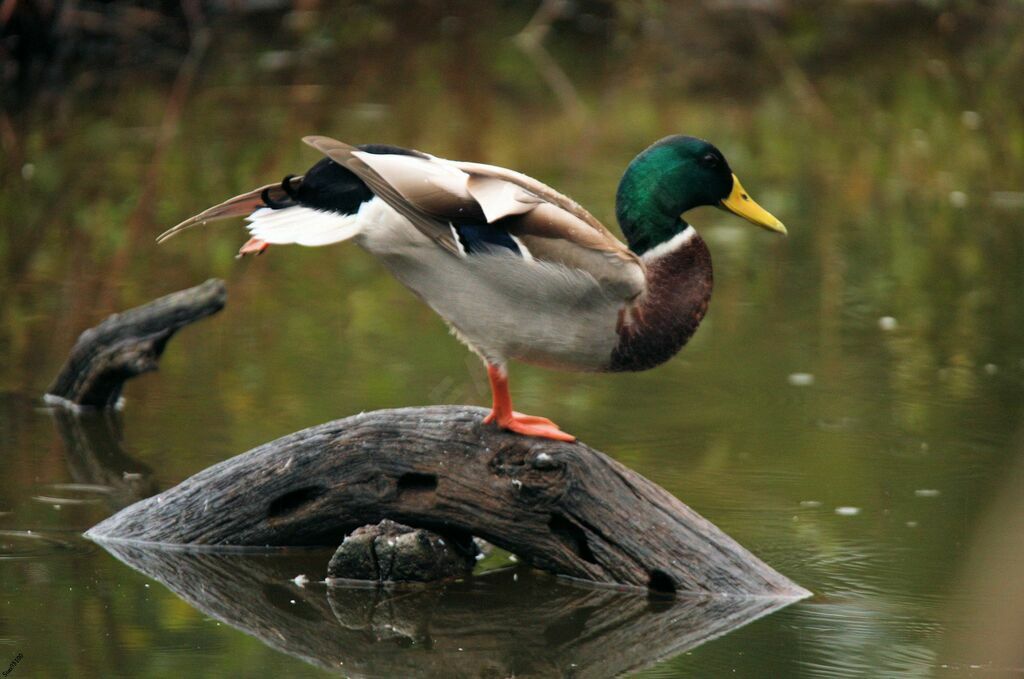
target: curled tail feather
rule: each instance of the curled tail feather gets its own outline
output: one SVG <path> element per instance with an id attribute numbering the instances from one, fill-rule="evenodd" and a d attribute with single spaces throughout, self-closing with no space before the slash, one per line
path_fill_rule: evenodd
<path id="1" fill-rule="evenodd" d="M 250 215 L 259 208 L 292 200 L 293 191 L 303 178 L 288 176 L 283 182 L 264 186 L 231 198 L 188 219 L 169 229 L 156 238 L 157 243 L 162 243 L 181 232 L 193 227 L 203 225 L 209 222 Z"/>

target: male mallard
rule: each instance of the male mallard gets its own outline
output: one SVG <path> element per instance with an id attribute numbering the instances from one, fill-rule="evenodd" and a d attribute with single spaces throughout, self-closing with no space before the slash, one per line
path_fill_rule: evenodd
<path id="1" fill-rule="evenodd" d="M 485 361 L 493 394 L 493 409 L 485 421 L 521 434 L 573 441 L 550 420 L 513 411 L 505 363 L 510 359 L 569 371 L 637 371 L 652 368 L 673 356 L 693 334 L 705 314 L 712 289 L 712 265 L 706 242 L 679 215 L 703 204 L 721 207 L 765 228 L 785 234 L 784 225 L 750 198 L 718 149 L 706 141 L 686 136 L 667 136 L 640 153 L 627 168 L 617 191 L 617 217 L 630 247 L 620 242 L 595 218 L 575 202 L 533 178 L 498 166 L 446 160 L 416 151 L 385 145 L 352 146 L 326 137 L 314 136 L 303 139 L 326 156 L 304 174 L 242 194 L 184 221 L 159 237 L 160 242 L 191 226 L 229 217 L 247 216 L 251 237 L 238 254 L 261 253 L 271 244 L 326 245 L 351 239 L 379 258 L 390 271 L 443 318 L 456 336 Z"/>

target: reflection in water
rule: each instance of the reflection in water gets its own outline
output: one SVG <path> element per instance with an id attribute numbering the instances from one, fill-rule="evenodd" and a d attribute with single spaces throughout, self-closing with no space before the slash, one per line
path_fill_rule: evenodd
<path id="1" fill-rule="evenodd" d="M 652 676 L 885 676 L 989 675 L 994 667 L 1018 667 L 1021 555 L 1020 442 L 1013 439 L 1024 412 L 1024 193 L 1023 5 L 1017 1 L 567 3 L 542 42 L 584 103 L 577 121 L 565 109 L 513 38 L 536 15 L 533 3 L 216 3 L 220 6 L 280 5 L 258 16 L 209 16 L 213 38 L 190 88 L 182 62 L 190 38 L 183 22 L 112 34 L 108 15 L 93 59 L 75 42 L 73 21 L 59 31 L 59 61 L 18 73 L 42 98 L 0 89 L 0 388 L 38 397 L 80 332 L 108 314 L 217 275 L 228 279 L 232 301 L 220 319 L 180 337 L 155 375 L 127 387 L 131 451 L 169 484 L 276 436 L 363 410 L 427 403 L 485 403 L 488 388 L 441 322 L 355 248 L 298 249 L 235 263 L 239 225 L 208 230 L 196 240 L 157 249 L 150 236 L 223 197 L 313 161 L 297 139 L 313 132 L 361 142 L 389 142 L 521 169 L 567 193 L 614 227 L 613 189 L 628 159 L 655 138 L 681 130 L 714 140 L 792 229 L 789 240 L 770 243 L 709 211 L 688 216 L 713 247 L 716 287 L 708 318 L 685 352 L 660 370 L 632 376 L 587 377 L 516 366 L 520 407 L 541 410 L 690 504 L 777 569 L 822 594 L 652 669 Z M 66 450 L 48 416 L 4 393 L 0 398 L 0 520 L 9 550 L 46 552 L 38 558 L 0 559 L 0 646 L 25 652 L 24 676 L 271 676 L 319 672 L 204 617 L 100 553 L 68 559 L 64 548 L 22 534 L 67 539 L 135 496 L 55 486 L 88 483 L 114 489 L 128 465 L 111 446 Z M 120 11 L 102 3 L 51 3 L 67 19 Z M 58 509 L 33 497 L 101 499 Z M 46 3 L 6 2 L 0 6 L 31 12 Z M 814 375 L 813 385 L 790 385 L 795 373 Z M 750 4 L 764 21 L 752 32 Z"/>
<path id="2" fill-rule="evenodd" d="M 812 630 L 819 642 L 802 651 L 797 665 L 801 676 L 829 679 L 851 677 L 926 676 L 926 668 L 935 667 L 934 642 L 940 626 L 937 622 L 925 622 L 936 613 L 928 601 L 916 601 L 903 607 L 858 595 L 844 597 L 827 598 L 803 607 L 800 612 L 800 624 L 803 629 Z M 915 668 L 909 674 L 905 668 Z"/>
<path id="3" fill-rule="evenodd" d="M 37 496 L 37 500 L 48 501 L 52 504 L 74 504 L 91 502 L 103 498 L 113 512 L 156 493 L 158 489 L 151 469 L 146 465 L 131 458 L 123 451 L 120 413 L 110 410 L 72 412 L 60 406 L 50 411 L 62 439 L 66 458 L 73 484 L 54 484 L 49 487 L 63 497 Z"/>
<path id="4" fill-rule="evenodd" d="M 101 544 L 121 561 L 162 583 L 195 608 L 257 638 L 273 648 L 323 668 L 349 675 L 391 677 L 428 676 L 545 676 L 606 677 L 638 669 L 697 646 L 787 605 L 793 600 L 768 598 L 706 597 L 653 600 L 640 593 L 578 585 L 524 569 L 498 571 L 437 587 L 402 588 L 299 586 L 292 582 L 297 575 L 322 572 L 329 554 L 320 551 L 283 554 L 200 553 L 149 548 L 114 542 Z"/>
<path id="5" fill-rule="evenodd" d="M 75 412 L 62 408 L 47 408 L 59 434 L 70 482 L 34 483 L 23 486 L 20 495 L 36 504 L 58 510 L 104 506 L 112 513 L 156 493 L 157 487 L 151 468 L 126 454 L 122 446 L 120 413 L 111 411 L 87 411 Z M 59 530 L 34 527 L 33 523 L 21 520 L 16 529 L 0 530 L 0 559 L 47 559 L 85 556 L 95 551 L 94 545 L 80 538 L 79 531 L 62 526 Z M 37 401 L 6 394 L 0 400 L 1 407 L 26 419 L 37 409 Z M 0 517 L 16 515 L 16 511 L 0 511 Z M 0 494 L 0 510 L 9 501 Z"/>
<path id="6" fill-rule="evenodd" d="M 47 531 L 43 532 L 28 530 L 0 530 L 0 560 L 13 559 L 30 559 L 80 556 L 93 551 L 92 547 L 87 543 L 71 535 L 64 535 Z"/>

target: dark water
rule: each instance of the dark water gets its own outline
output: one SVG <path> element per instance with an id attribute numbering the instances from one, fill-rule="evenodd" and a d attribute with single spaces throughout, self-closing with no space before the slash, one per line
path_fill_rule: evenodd
<path id="1" fill-rule="evenodd" d="M 581 4 L 555 23 L 542 54 L 511 38 L 530 20 L 530 6 L 444 8 L 427 4 L 215 17 L 198 39 L 69 60 L 34 88 L 5 92 L 0 179 L 0 389 L 0 668 L 23 654 L 11 676 L 285 676 L 335 673 L 376 676 L 598 676 L 641 669 L 642 676 L 1015 676 L 1024 673 L 1024 130 L 1022 15 L 1017 5 L 835 5 L 829 12 L 783 3 L 763 12 Z M 326 554 L 142 557 L 120 554 L 148 577 L 78 536 L 131 500 L 171 486 L 210 464 L 292 431 L 366 409 L 432 403 L 487 403 L 485 373 L 434 315 L 356 247 L 276 248 L 252 261 L 231 258 L 245 236 L 239 224 L 210 227 L 157 248 L 152 238 L 166 227 L 230 195 L 302 170 L 317 158 L 298 138 L 316 132 L 355 142 L 377 141 L 514 167 L 556 186 L 612 224 L 614 188 L 625 163 L 652 140 L 679 131 L 718 143 L 753 196 L 788 225 L 791 236 L 781 240 L 713 210 L 688 215 L 713 248 L 717 283 L 708 318 L 683 354 L 654 372 L 620 376 L 573 375 L 514 365 L 512 385 L 519 409 L 542 414 L 665 487 L 816 596 L 720 636 L 734 624 L 767 613 L 754 604 L 688 601 L 669 609 L 638 596 L 576 588 L 506 562 L 448 590 L 383 597 L 374 591 L 297 587 L 290 578 L 324 567 Z M 109 314 L 213 276 L 228 280 L 228 307 L 172 339 L 158 372 L 130 383 L 121 418 L 67 418 L 38 402 L 78 333 Z"/>

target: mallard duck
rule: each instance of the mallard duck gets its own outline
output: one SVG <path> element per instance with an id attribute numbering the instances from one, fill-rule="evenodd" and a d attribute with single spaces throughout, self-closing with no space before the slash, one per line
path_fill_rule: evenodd
<path id="1" fill-rule="evenodd" d="M 485 361 L 494 400 L 486 422 L 524 435 L 571 441 L 575 438 L 547 419 L 513 411 L 506 364 L 511 359 L 560 370 L 606 372 L 647 370 L 673 357 L 692 336 L 706 312 L 713 286 L 711 258 L 706 243 L 680 215 L 697 206 L 717 206 L 763 228 L 785 234 L 785 226 L 750 197 L 719 150 L 707 141 L 679 134 L 659 140 L 631 161 L 616 191 L 616 213 L 628 247 L 576 202 L 529 176 L 493 165 L 448 160 L 405 148 L 374 144 L 354 146 L 318 135 L 302 140 L 326 156 L 303 174 L 241 194 L 182 222 L 160 236 L 158 243 L 192 226 L 232 217 L 247 217 L 250 236 L 238 255 L 258 254 L 275 244 L 321 246 L 352 240 L 379 259 L 393 275 L 437 312 L 460 340 Z"/>

